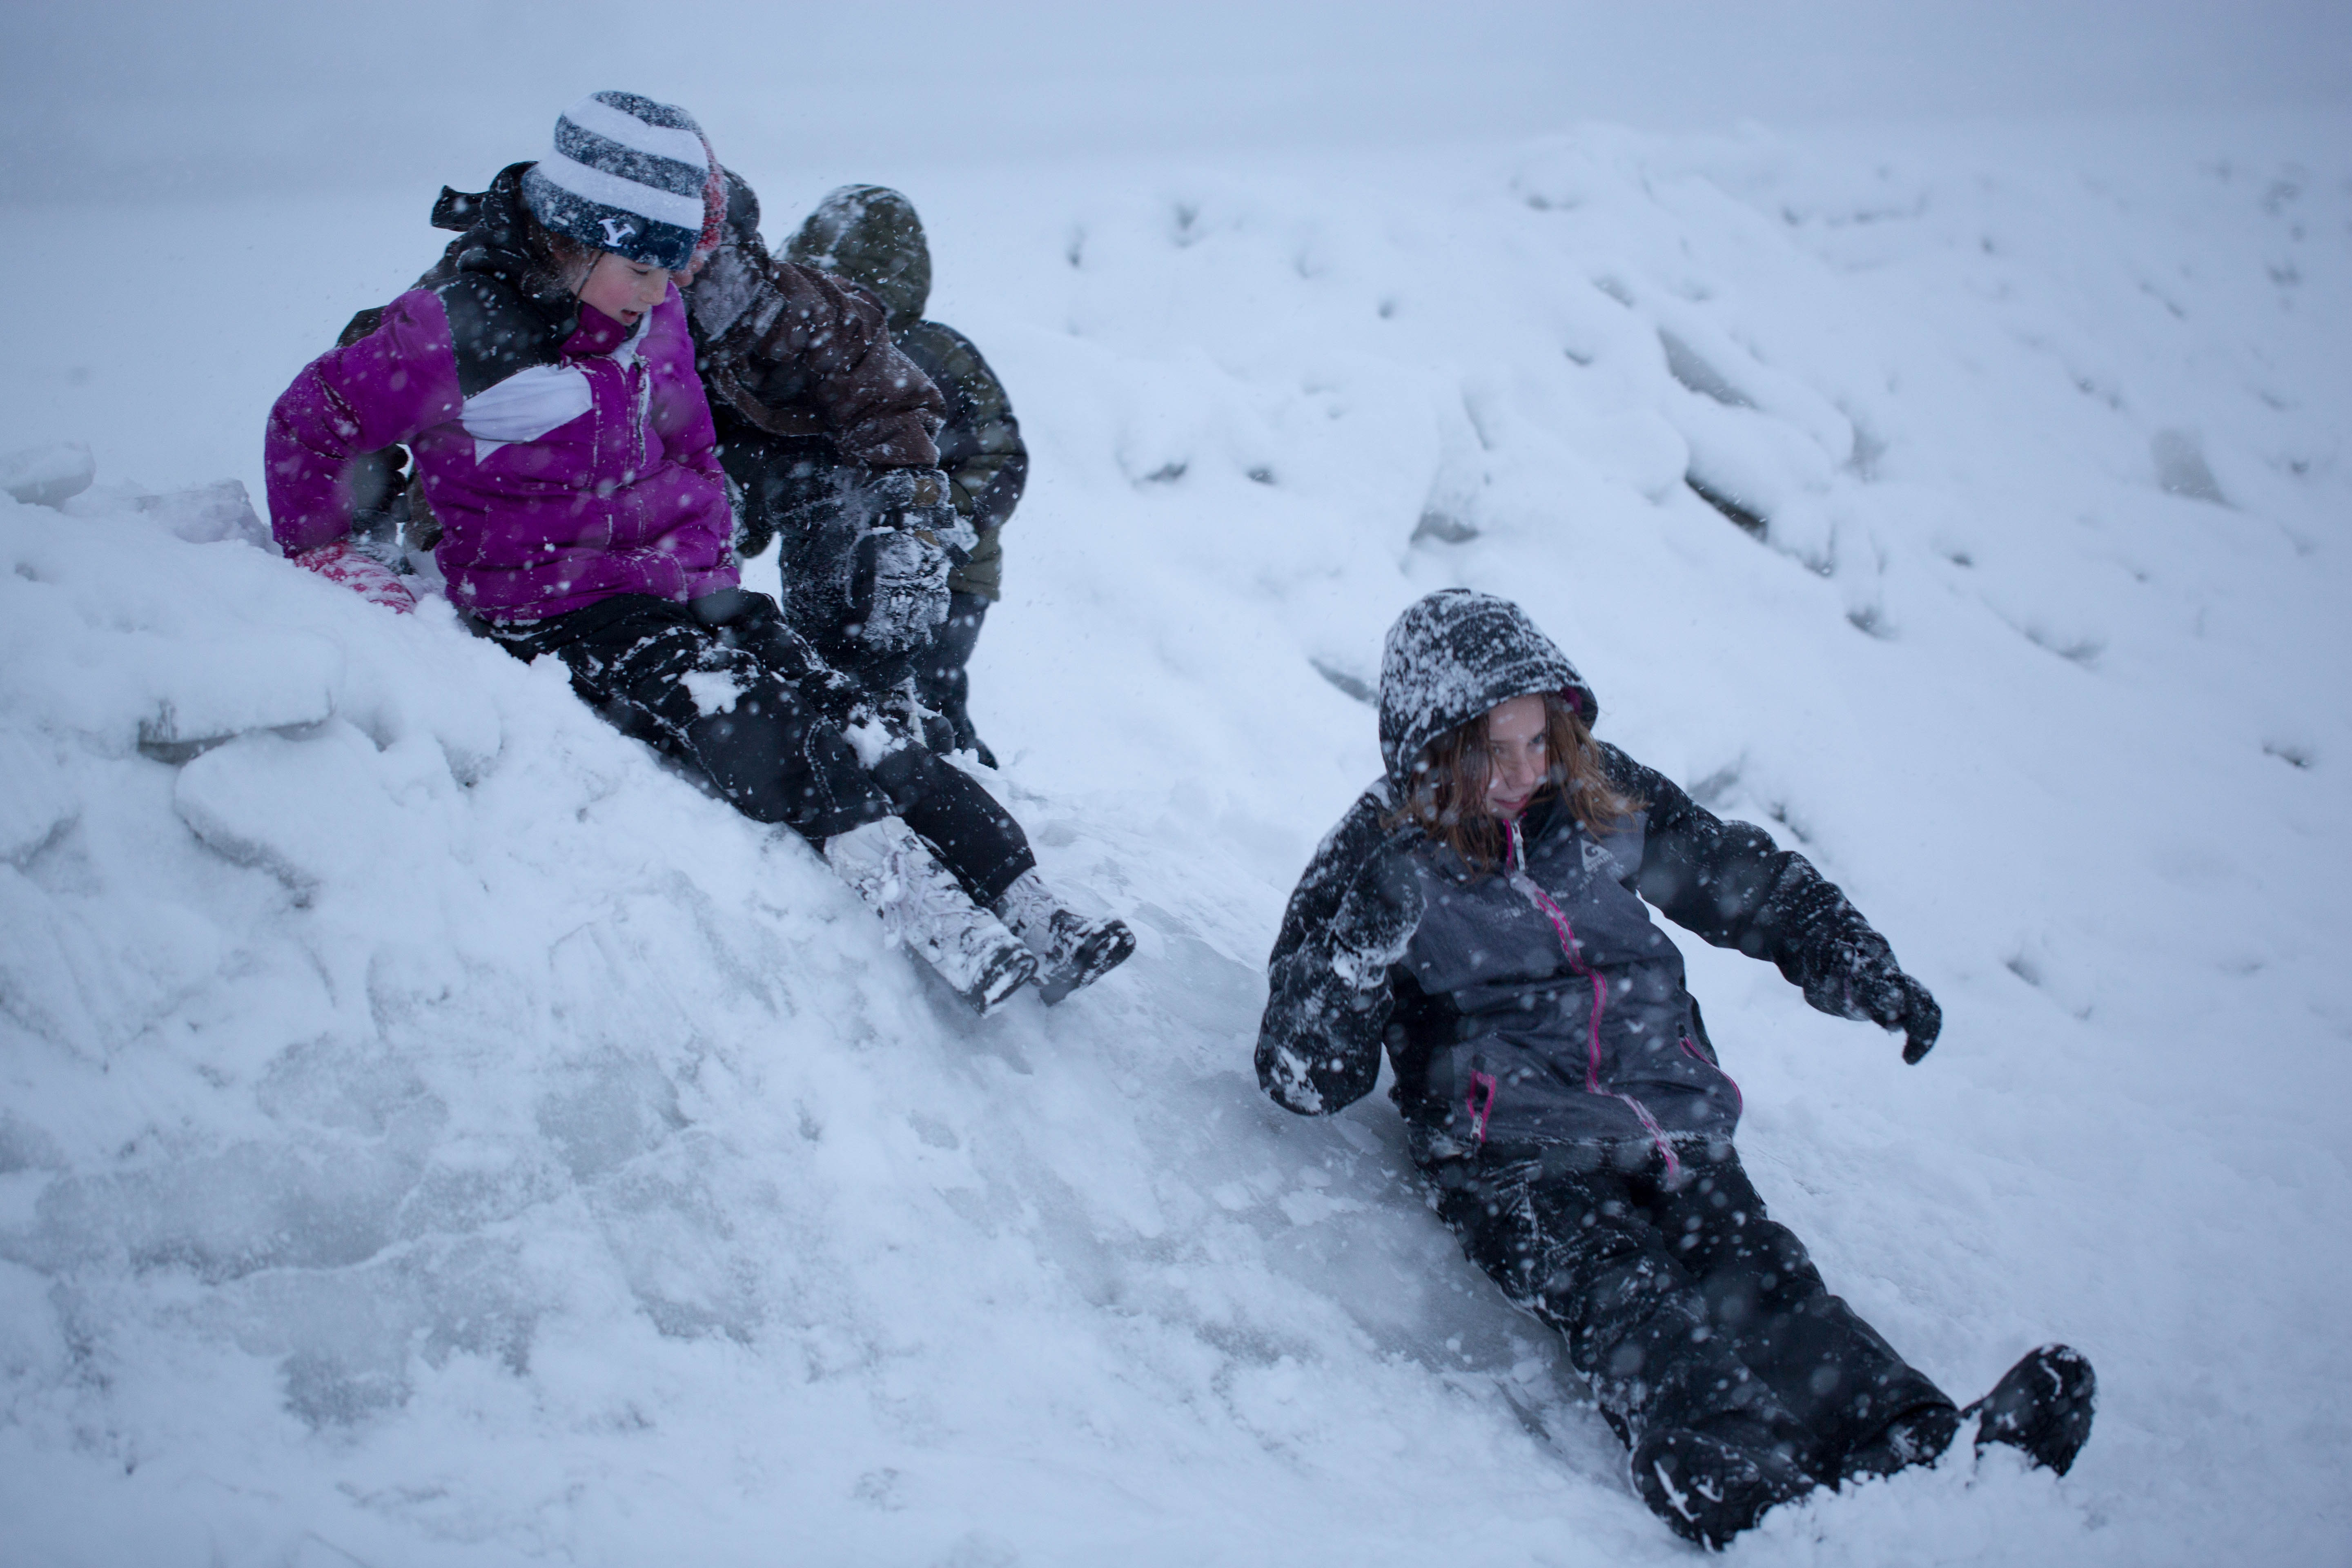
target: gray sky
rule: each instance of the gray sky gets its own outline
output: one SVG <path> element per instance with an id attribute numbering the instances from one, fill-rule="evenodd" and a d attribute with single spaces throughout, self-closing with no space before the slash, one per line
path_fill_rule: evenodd
<path id="1" fill-rule="evenodd" d="M 815 160 L 1024 158 L 1053 153 L 1393 142 L 1531 133 L 1596 119 L 1654 129 L 2092 111 L 2241 109 L 2352 102 L 2352 0 L 1561 0 L 1548 4 L 1201 0 L 1133 16 L 1099 5 L 920 0 L 852 5 L 783 0 L 577 0 L 562 7 L 499 0 L 82 0 L 19 9 L 0 68 L 0 197 L 416 183 L 419 168 L 464 172 L 533 153 L 556 110 L 586 90 L 621 85 L 688 105 L 725 145 L 726 126 L 786 136 Z"/>

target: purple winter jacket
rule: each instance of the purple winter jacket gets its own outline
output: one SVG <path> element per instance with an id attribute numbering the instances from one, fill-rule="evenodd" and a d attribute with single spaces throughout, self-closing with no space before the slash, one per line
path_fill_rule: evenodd
<path id="1" fill-rule="evenodd" d="M 467 363 L 461 367 L 450 310 L 474 309 L 464 290 L 415 289 L 392 302 L 375 332 L 312 361 L 275 404 L 268 422 L 265 458 L 274 538 L 288 556 L 345 536 L 352 515 L 346 479 L 352 458 L 401 442 L 411 446 L 426 498 L 444 531 L 435 556 L 457 607 L 497 622 L 540 619 L 629 592 L 681 601 L 738 584 L 730 509 L 682 303 L 675 287 L 633 331 L 591 308 L 580 307 L 577 330 L 532 352 L 512 353 L 502 334 L 486 339 L 475 310 Z"/>

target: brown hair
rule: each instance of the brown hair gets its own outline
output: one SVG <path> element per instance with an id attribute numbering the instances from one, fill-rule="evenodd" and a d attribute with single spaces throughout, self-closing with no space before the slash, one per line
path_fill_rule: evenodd
<path id="1" fill-rule="evenodd" d="M 567 293 L 576 296 L 584 286 L 602 252 L 598 248 L 571 236 L 546 228 L 532 215 L 524 215 L 538 249 L 546 258 L 548 275 Z"/>
<path id="2" fill-rule="evenodd" d="M 1431 742 L 1420 761 L 1411 793 L 1391 819 L 1392 825 L 1415 824 L 1436 841 L 1454 850 L 1478 875 L 1494 870 L 1503 859 L 1506 839 L 1503 823 L 1487 806 L 1489 713 L 1483 713 Z M 1643 805 L 1620 792 L 1608 778 L 1600 752 L 1583 718 L 1559 693 L 1542 692 L 1549 764 L 1536 799 L 1564 790 L 1571 813 L 1596 835 L 1613 830 Z"/>

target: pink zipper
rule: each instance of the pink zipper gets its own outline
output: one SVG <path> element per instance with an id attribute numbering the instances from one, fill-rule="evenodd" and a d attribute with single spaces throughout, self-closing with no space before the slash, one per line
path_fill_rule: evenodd
<path id="1" fill-rule="evenodd" d="M 1564 912 L 1526 870 L 1523 837 L 1517 820 L 1506 824 L 1511 866 L 1509 879 L 1549 920 L 1573 972 L 1588 980 L 1593 997 L 1588 1021 L 1587 1092 L 1600 1095 L 1601 1025 L 1606 996 L 1606 981 L 1581 958 L 1580 946 Z M 1679 1162 L 1663 1129 L 1644 1105 L 1630 1094 L 1617 1092 L 1611 1095 L 1630 1108 L 1650 1136 L 1664 1160 L 1670 1178 L 1679 1176 Z"/>
<path id="2" fill-rule="evenodd" d="M 1478 1144 L 1483 1145 L 1497 1085 L 1495 1075 L 1475 1070 L 1470 1075 L 1470 1089 L 1465 1098 L 1465 1109 L 1471 1117 Z"/>

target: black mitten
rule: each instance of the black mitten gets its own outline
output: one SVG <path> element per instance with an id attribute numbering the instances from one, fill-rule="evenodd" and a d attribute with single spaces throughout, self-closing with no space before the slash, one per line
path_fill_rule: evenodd
<path id="1" fill-rule="evenodd" d="M 1893 977 L 1891 991 L 1881 992 L 1881 1005 L 1873 1011 L 1873 1019 L 1890 1030 L 1901 1029 L 1906 1037 L 1902 1058 L 1906 1064 L 1916 1065 L 1932 1047 L 1940 1033 L 1942 1019 L 1941 1008 L 1923 984 L 1898 970 Z"/>
<path id="2" fill-rule="evenodd" d="M 1873 1022 L 1905 1034 L 1904 1061 L 1916 1065 L 1932 1047 L 1941 1029 L 1941 1009 L 1925 985 L 1903 972 L 1885 942 L 1873 933 L 1868 942 L 1842 944 L 1841 960 L 1803 987 L 1807 1001 L 1817 1009 L 1835 1016 Z"/>

